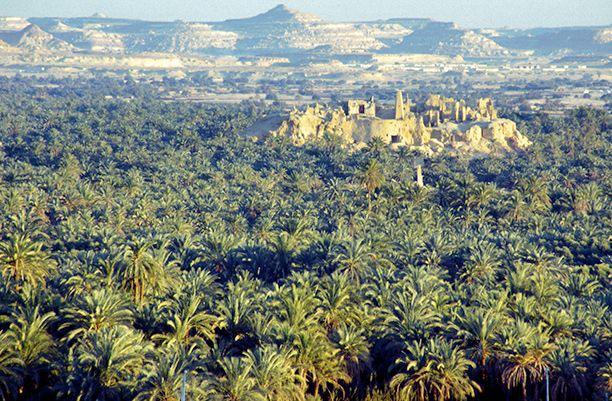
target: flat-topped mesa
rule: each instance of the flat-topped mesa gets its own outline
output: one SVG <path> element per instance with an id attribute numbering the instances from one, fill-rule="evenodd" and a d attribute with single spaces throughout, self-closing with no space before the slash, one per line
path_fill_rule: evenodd
<path id="1" fill-rule="evenodd" d="M 514 121 L 499 118 L 491 98 L 479 99 L 474 107 L 468 106 L 464 100 L 457 100 L 437 95 L 431 95 L 423 102 L 412 105 L 407 95 L 405 103 L 402 91 L 396 91 L 394 108 L 377 105 L 373 98 L 368 101 L 351 99 L 346 102 L 342 108 L 332 109 L 320 107 L 309 107 L 302 111 L 295 109 L 279 128 L 269 132 L 273 136 L 288 136 L 295 145 L 299 145 L 320 140 L 325 136 L 340 138 L 343 145 L 363 146 L 376 137 L 394 148 L 404 146 L 418 148 L 430 153 L 446 149 L 466 153 L 494 153 L 524 150 L 532 143 L 518 131 Z"/>

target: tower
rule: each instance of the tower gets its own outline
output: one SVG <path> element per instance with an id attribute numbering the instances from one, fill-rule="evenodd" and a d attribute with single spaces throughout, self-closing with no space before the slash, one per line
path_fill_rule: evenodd
<path id="1" fill-rule="evenodd" d="M 423 178 L 423 174 L 422 170 L 423 160 L 421 157 L 418 157 L 413 160 L 413 165 L 415 169 L 416 175 L 416 183 L 418 187 L 423 188 L 424 186 Z"/>
<path id="2" fill-rule="evenodd" d="M 487 107 L 488 115 L 489 113 L 489 118 L 493 120 L 498 118 L 497 113 L 497 112 L 494 106 L 493 101 L 492 99 L 489 99 Z"/>
<path id="3" fill-rule="evenodd" d="M 411 103 L 408 91 L 406 93 L 406 100 L 405 111 L 406 115 L 410 115 L 411 111 Z"/>
<path id="4" fill-rule="evenodd" d="M 396 93 L 395 112 L 395 119 L 398 120 L 403 120 L 404 118 L 404 105 L 402 92 L 399 89 Z"/>

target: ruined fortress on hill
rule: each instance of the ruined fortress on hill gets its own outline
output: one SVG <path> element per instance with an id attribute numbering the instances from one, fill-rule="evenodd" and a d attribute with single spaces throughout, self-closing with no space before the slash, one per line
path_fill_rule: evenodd
<path id="1" fill-rule="evenodd" d="M 532 143 L 517 130 L 516 124 L 511 120 L 499 118 L 491 98 L 479 99 L 474 107 L 468 106 L 464 100 L 456 100 L 438 95 L 430 95 L 425 102 L 419 104 L 411 102 L 407 95 L 405 101 L 401 91 L 397 91 L 394 107 L 386 107 L 377 105 L 374 99 L 366 100 L 349 100 L 341 107 L 334 109 L 325 108 L 317 104 L 304 110 L 293 110 L 287 119 L 281 122 L 278 128 L 270 131 L 268 135 L 288 137 L 295 145 L 301 145 L 328 137 L 338 138 L 344 145 L 363 146 L 376 137 L 393 147 L 407 146 L 420 149 L 429 153 L 437 153 L 445 149 L 471 153 L 497 153 L 511 151 L 524 150 Z"/>

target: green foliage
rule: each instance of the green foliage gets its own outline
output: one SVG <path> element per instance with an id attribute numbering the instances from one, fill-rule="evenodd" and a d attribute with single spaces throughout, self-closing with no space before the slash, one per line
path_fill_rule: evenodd
<path id="1" fill-rule="evenodd" d="M 603 399 L 611 391 L 610 236 L 610 117 L 601 111 L 580 109 L 559 120 L 543 116 L 515 117 L 535 145 L 527 153 L 472 159 L 442 155 L 427 159 L 423 166 L 426 188 L 413 184 L 412 152 L 391 150 L 376 141 L 366 148 L 350 152 L 328 142 L 296 148 L 274 138 L 258 144 L 237 134 L 263 112 L 248 105 L 222 107 L 157 101 L 151 88 L 128 84 L 124 90 L 109 82 L 74 83 L 53 89 L 16 79 L 0 83 L 0 400 L 115 400 L 178 401 L 184 383 L 188 400 L 346 401 L 543 399 L 545 372 L 549 373 L 553 400 Z"/>

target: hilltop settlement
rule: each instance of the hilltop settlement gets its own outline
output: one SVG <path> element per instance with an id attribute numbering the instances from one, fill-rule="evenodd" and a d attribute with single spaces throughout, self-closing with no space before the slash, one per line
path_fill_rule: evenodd
<path id="1" fill-rule="evenodd" d="M 330 138 L 338 139 L 343 145 L 360 147 L 377 138 L 395 148 L 406 146 L 419 149 L 428 153 L 438 153 L 444 150 L 481 154 L 500 153 L 527 149 L 532 142 L 519 132 L 515 122 L 508 119 L 500 118 L 491 98 L 480 98 L 474 106 L 468 105 L 465 100 L 458 100 L 437 95 L 430 95 L 423 103 L 412 103 L 407 95 L 405 102 L 402 91 L 397 91 L 394 106 L 378 105 L 373 98 L 367 100 L 347 100 L 342 107 L 334 108 L 323 107 L 318 104 L 301 109 L 293 109 L 287 118 L 270 117 L 268 121 L 254 126 L 251 131 L 254 135 L 268 127 L 267 134 L 262 136 L 287 137 L 293 144 L 298 145 Z"/>

